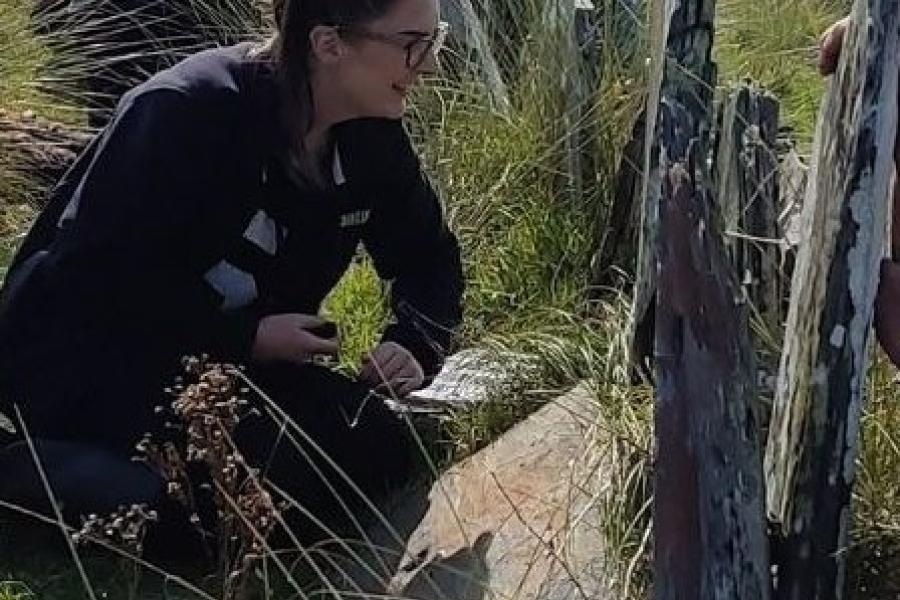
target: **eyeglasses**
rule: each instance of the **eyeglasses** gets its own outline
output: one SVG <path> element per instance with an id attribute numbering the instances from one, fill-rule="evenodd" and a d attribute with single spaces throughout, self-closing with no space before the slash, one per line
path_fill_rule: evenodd
<path id="1" fill-rule="evenodd" d="M 338 30 L 363 38 L 386 43 L 404 49 L 406 53 L 406 67 L 412 70 L 418 69 L 430 54 L 436 59 L 444 45 L 449 31 L 449 23 L 441 21 L 432 33 L 421 31 L 407 30 L 389 34 L 350 26 L 337 26 Z M 403 37 L 415 39 L 404 41 Z"/>

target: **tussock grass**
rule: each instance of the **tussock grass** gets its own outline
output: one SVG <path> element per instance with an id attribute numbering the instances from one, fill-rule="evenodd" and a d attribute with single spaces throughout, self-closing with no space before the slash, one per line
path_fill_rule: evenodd
<path id="1" fill-rule="evenodd" d="M 870 373 L 866 404 L 861 424 L 862 444 L 857 464 L 857 478 L 853 498 L 854 521 L 849 556 L 848 576 L 852 599 L 895 599 L 900 589 L 900 492 L 900 386 L 897 371 L 882 352 L 877 352 Z"/>
<path id="2" fill-rule="evenodd" d="M 0 600 L 29 600 L 34 597 L 28 587 L 21 583 L 10 581 L 0 581 Z"/>
<path id="3" fill-rule="evenodd" d="M 29 19 L 29 8 L 32 3 L 28 0 L 5 0 L 0 6 L 0 53 L 3 57 L 0 67 L 0 108 L 22 111 L 33 107 L 34 103 L 42 98 L 42 94 L 37 90 L 35 85 L 41 68 L 47 61 L 50 55 L 48 49 L 34 36 L 30 34 Z"/>
<path id="4" fill-rule="evenodd" d="M 782 106 L 782 122 L 794 129 L 801 151 L 810 149 L 815 130 L 816 118 L 824 85 L 816 67 L 818 41 L 820 36 L 830 24 L 848 12 L 852 3 L 848 0 L 797 0 L 786 2 L 775 0 L 722 0 L 717 3 L 717 23 L 714 56 L 720 67 L 720 84 L 734 83 L 749 78 L 769 89 L 778 97 Z"/>

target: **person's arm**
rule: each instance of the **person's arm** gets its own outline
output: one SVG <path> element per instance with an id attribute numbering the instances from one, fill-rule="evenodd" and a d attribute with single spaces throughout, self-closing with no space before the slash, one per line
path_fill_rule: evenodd
<path id="1" fill-rule="evenodd" d="M 428 378 L 438 373 L 446 356 L 455 347 L 457 331 L 462 319 L 462 298 L 464 283 L 458 242 L 445 221 L 441 204 L 428 179 L 422 171 L 419 161 L 402 126 L 397 123 L 384 131 L 383 147 L 395 150 L 391 157 L 396 165 L 389 182 L 382 187 L 384 196 L 376 199 L 377 205 L 364 233 L 364 242 L 381 278 L 392 281 L 391 300 L 395 321 L 386 328 L 381 342 L 394 342 L 411 352 Z"/>
<path id="2" fill-rule="evenodd" d="M 220 124 L 227 123 L 227 102 L 200 105 L 179 90 L 161 89 L 126 97 L 116 116 L 99 141 L 92 160 L 65 209 L 49 253 L 36 273 L 47 289 L 66 290 L 59 310 L 71 317 L 70 322 L 87 330 L 107 331 L 114 335 L 154 340 L 161 352 L 167 344 L 202 345 L 214 353 L 237 357 L 248 356 L 258 321 L 250 309 L 221 315 L 204 288 L 200 268 L 212 232 L 204 230 L 212 210 L 227 210 L 213 205 L 221 198 L 224 154 L 219 148 L 228 148 L 229 134 Z"/>

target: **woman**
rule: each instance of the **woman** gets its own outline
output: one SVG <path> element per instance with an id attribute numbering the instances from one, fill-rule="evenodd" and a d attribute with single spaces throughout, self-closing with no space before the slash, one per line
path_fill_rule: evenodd
<path id="1" fill-rule="evenodd" d="M 147 495 L 128 473 L 105 475 L 95 456 L 127 456 L 153 422 L 152 413 L 184 355 L 206 352 L 215 359 L 247 364 L 251 378 L 321 444 L 369 492 L 405 470 L 404 427 L 378 402 L 368 401 L 372 387 L 381 386 L 402 397 L 438 371 L 461 318 L 462 279 L 458 246 L 399 120 L 409 92 L 422 74 L 434 70 L 443 35 L 436 0 L 286 0 L 279 10 L 279 31 L 264 48 L 246 44 L 199 53 L 125 94 L 112 121 L 61 182 L 16 257 L 5 284 L 0 309 L 0 381 L 7 412 L 16 405 L 29 432 L 47 447 L 43 460 L 69 510 L 93 510 Z M 373 258 L 380 277 L 391 282 L 395 319 L 352 381 L 309 363 L 314 356 L 337 353 L 338 341 L 317 335 L 319 305 L 350 263 L 361 241 Z M 275 452 L 272 424 L 259 417 L 238 427 L 243 451 L 258 462 L 272 462 L 272 478 L 315 501 L 333 502 L 301 465 L 291 463 L 286 447 Z M 345 415 L 359 415 L 354 427 Z"/>

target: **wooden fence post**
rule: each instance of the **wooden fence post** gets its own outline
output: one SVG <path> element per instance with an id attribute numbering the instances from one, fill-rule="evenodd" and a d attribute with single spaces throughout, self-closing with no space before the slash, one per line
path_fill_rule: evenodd
<path id="1" fill-rule="evenodd" d="M 545 4 L 542 10 L 543 27 L 536 34 L 555 41 L 552 46 L 553 58 L 558 70 L 550 81 L 558 81 L 562 112 L 560 135 L 565 144 L 565 155 L 561 169 L 567 194 L 574 206 L 583 201 L 585 182 L 595 175 L 596 171 L 594 147 L 596 136 L 591 125 L 598 71 L 597 34 L 597 12 L 592 0 L 554 0 Z"/>
<path id="2" fill-rule="evenodd" d="M 647 379 L 652 379 L 650 358 L 653 352 L 654 311 L 656 298 L 656 251 L 659 226 L 659 207 L 662 179 L 659 162 L 660 151 L 656 133 L 656 123 L 662 86 L 667 63 L 667 42 L 673 1 L 654 2 L 651 7 L 651 30 L 650 39 L 654 45 L 650 50 L 651 59 L 646 108 L 644 117 L 643 170 L 641 189 L 640 231 L 638 241 L 634 291 L 632 306 L 632 321 L 629 328 L 629 362 L 633 370 Z"/>
<path id="3" fill-rule="evenodd" d="M 736 272 L 752 304 L 770 331 L 780 328 L 782 320 L 779 260 L 778 201 L 779 167 L 776 152 L 779 112 L 779 103 L 773 96 L 746 82 L 729 93 L 720 105 L 717 130 L 715 155 L 716 203 L 724 232 L 726 245 Z"/>
<path id="4" fill-rule="evenodd" d="M 632 128 L 632 134 L 623 151 L 617 171 L 612 205 L 607 218 L 599 247 L 591 258 L 591 285 L 590 300 L 598 300 L 607 286 L 615 285 L 617 277 L 615 269 L 632 260 L 638 245 L 639 224 L 642 205 L 642 194 L 644 147 L 646 135 L 645 111 L 641 111 Z"/>
<path id="5" fill-rule="evenodd" d="M 598 69 L 597 34 L 597 13 L 592 0 L 572 0 L 570 21 L 571 25 L 567 37 L 569 41 L 569 63 L 566 81 L 566 109 L 568 158 L 567 167 L 570 183 L 570 193 L 574 206 L 583 202 L 585 182 L 596 174 L 594 143 L 597 136 L 590 125 L 594 107 L 594 96 L 597 84 Z"/>
<path id="6" fill-rule="evenodd" d="M 897 125 L 897 66 L 900 8 L 895 0 L 857 0 L 836 76 L 831 81 L 820 113 L 812 166 L 803 213 L 804 238 L 795 267 L 786 334 L 765 461 L 768 511 L 783 531 L 777 580 L 778 599 L 823 600 L 843 597 L 845 572 L 844 557 L 850 524 L 850 502 L 859 442 L 859 423 L 868 362 L 869 333 L 886 226 L 894 144 Z"/>
<path id="7" fill-rule="evenodd" d="M 746 304 L 718 231 L 712 179 L 707 164 L 712 120 L 712 92 L 716 71 L 711 59 L 714 0 L 665 1 L 662 14 L 668 59 L 662 73 L 660 98 L 649 101 L 648 125 L 658 172 L 657 234 L 653 237 L 658 271 L 654 327 L 656 370 L 656 476 L 654 490 L 655 597 L 659 600 L 694 599 L 764 600 L 770 597 L 771 586 L 765 525 L 761 459 L 756 410 L 756 369 L 747 326 Z"/>
<path id="8" fill-rule="evenodd" d="M 452 36 L 459 41 L 461 47 L 473 56 L 467 57 L 467 61 L 474 58 L 474 63 L 491 97 L 495 109 L 505 114 L 509 113 L 511 106 L 507 87 L 504 81 L 489 38 L 471 0 L 441 0 L 441 11 L 444 19 L 450 23 Z"/>

